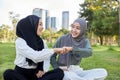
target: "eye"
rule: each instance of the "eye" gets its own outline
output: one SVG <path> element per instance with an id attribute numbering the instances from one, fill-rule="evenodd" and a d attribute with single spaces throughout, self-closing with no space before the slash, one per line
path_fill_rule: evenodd
<path id="1" fill-rule="evenodd" d="M 41 22 L 38 24 L 41 26 L 43 26 L 43 23 Z"/>
<path id="2" fill-rule="evenodd" d="M 76 26 L 76 29 L 80 30 L 80 26 Z"/>
<path id="3" fill-rule="evenodd" d="M 71 27 L 72 28 L 76 28 L 74 29 L 80 30 L 80 26 L 76 26 L 72 24 Z"/>
<path id="4" fill-rule="evenodd" d="M 72 23 L 71 26 L 71 28 L 74 28 L 75 27 Z"/>

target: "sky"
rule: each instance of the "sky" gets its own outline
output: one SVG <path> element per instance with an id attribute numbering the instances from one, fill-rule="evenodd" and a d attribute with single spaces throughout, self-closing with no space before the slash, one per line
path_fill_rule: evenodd
<path id="1" fill-rule="evenodd" d="M 60 26 L 61 24 L 62 11 L 69 11 L 69 13 L 70 17 L 69 15 L 70 21 L 68 22 L 72 23 L 72 21 L 78 17 L 78 13 L 76 12 L 78 12 L 80 7 L 79 8 L 79 4 L 83 3 L 85 1 L 83 0 L 0 0 L 0 25 L 5 24 L 10 25 L 12 26 L 9 16 L 9 12 L 11 11 L 15 13 L 13 14 L 18 14 L 20 15 L 19 18 L 20 19 L 27 16 L 27 15 L 31 15 L 34 8 L 40 8 L 45 9 L 50 11 L 50 16 L 53 17 L 57 17 L 58 20 L 57 21 Z"/>

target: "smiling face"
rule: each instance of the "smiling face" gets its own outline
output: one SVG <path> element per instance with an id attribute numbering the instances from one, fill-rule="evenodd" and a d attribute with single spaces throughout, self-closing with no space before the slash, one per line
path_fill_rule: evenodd
<path id="1" fill-rule="evenodd" d="M 77 38 L 80 34 L 81 30 L 80 29 L 80 24 L 78 22 L 74 22 L 71 26 L 71 34 L 73 38 Z"/>
<path id="2" fill-rule="evenodd" d="M 41 19 L 40 18 L 38 25 L 37 31 L 37 35 L 40 36 L 42 35 L 43 28 L 43 24 Z"/>

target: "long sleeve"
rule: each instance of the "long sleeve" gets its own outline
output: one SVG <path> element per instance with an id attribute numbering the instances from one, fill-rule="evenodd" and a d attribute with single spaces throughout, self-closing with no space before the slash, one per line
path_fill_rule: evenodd
<path id="1" fill-rule="evenodd" d="M 50 57 L 44 60 L 43 68 L 46 73 L 49 69 L 50 67 Z M 46 50 L 48 47 L 45 43 L 44 46 Z"/>
<path id="2" fill-rule="evenodd" d="M 83 57 L 88 57 L 92 55 L 92 49 L 90 43 L 88 39 L 86 39 L 86 44 L 84 48 L 80 48 L 73 46 L 73 49 L 72 54 L 78 54 Z"/>
<path id="3" fill-rule="evenodd" d="M 51 57 L 51 56 L 54 52 L 53 49 L 44 49 L 40 51 L 36 51 L 34 50 L 26 44 L 26 43 L 22 38 L 18 38 L 15 43 L 16 45 L 16 55 L 15 64 L 21 66 L 28 67 L 24 65 L 27 65 L 27 62 L 25 62 L 26 60 L 26 58 L 28 58 L 35 62 L 36 63 L 41 62 Z"/>
<path id="4" fill-rule="evenodd" d="M 57 54 L 53 54 L 51 57 L 50 62 L 53 68 L 55 69 L 59 67 L 57 60 Z M 60 42 L 61 44 L 60 38 L 59 38 L 54 46 L 55 48 L 59 48 L 60 46 Z"/>

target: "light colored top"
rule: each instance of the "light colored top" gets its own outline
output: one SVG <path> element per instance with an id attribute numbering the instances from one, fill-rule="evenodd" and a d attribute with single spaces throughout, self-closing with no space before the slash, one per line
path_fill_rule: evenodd
<path id="1" fill-rule="evenodd" d="M 50 63 L 50 59 L 51 55 L 55 52 L 54 51 L 53 49 L 48 49 L 47 45 L 46 44 L 44 40 L 44 49 L 43 49 L 40 51 L 36 51 L 27 45 L 26 41 L 24 39 L 20 38 L 18 38 L 18 40 L 17 38 L 15 42 L 16 50 L 16 58 L 14 62 L 14 64 L 22 68 L 30 69 L 34 69 L 37 67 L 35 66 L 29 66 L 27 60 L 26 62 L 26 58 L 28 58 L 32 60 L 32 61 L 36 63 L 44 61 L 44 69 L 43 67 L 44 71 L 47 71 L 49 69 Z"/>

